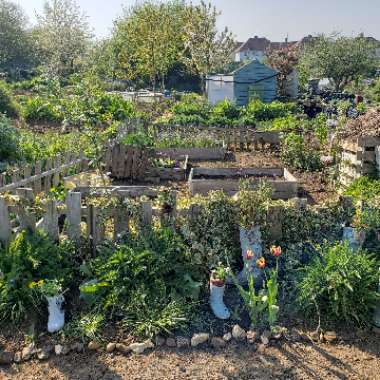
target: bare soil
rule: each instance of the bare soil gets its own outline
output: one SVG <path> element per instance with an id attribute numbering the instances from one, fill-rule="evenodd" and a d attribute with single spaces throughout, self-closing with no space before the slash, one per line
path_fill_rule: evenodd
<path id="1" fill-rule="evenodd" d="M 282 341 L 265 348 L 261 346 L 233 343 L 220 351 L 205 347 L 198 349 L 180 349 L 158 348 L 146 354 L 125 356 L 118 354 L 112 354 L 87 352 L 82 354 L 72 353 L 66 356 L 55 357 L 45 362 L 32 361 L 21 364 L 15 364 L 10 367 L 0 367 L 0 379 L 28 380 L 33 379 L 57 380 L 114 379 L 121 380 L 146 379 L 153 380 L 158 379 L 239 380 L 258 379 L 262 380 L 277 379 L 364 379 L 373 380 L 380 379 L 380 339 L 367 333 L 365 336 L 347 337 L 338 340 L 336 344 L 316 343 L 311 341 L 299 342 Z"/>

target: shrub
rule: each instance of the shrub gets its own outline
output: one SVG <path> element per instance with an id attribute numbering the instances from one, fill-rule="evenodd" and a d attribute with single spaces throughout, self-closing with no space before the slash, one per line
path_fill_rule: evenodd
<path id="1" fill-rule="evenodd" d="M 295 103 L 284 103 L 276 101 L 269 103 L 265 103 L 259 99 L 254 100 L 250 101 L 245 110 L 245 114 L 250 116 L 253 119 L 257 121 L 266 121 L 278 118 L 282 118 L 288 116 L 297 111 L 297 107 Z"/>
<path id="2" fill-rule="evenodd" d="M 104 247 L 97 258 L 91 261 L 85 271 L 88 275 L 88 281 L 81 286 L 81 293 L 95 314 L 104 313 L 111 318 L 121 319 L 124 326 L 139 335 L 151 336 L 162 331 L 167 331 L 184 324 L 189 308 L 185 302 L 197 300 L 200 284 L 196 281 L 197 275 L 194 268 L 190 263 L 188 252 L 180 236 L 170 229 L 162 228 L 158 230 L 153 230 L 143 236 L 131 237 L 124 243 L 114 246 Z"/>
<path id="3" fill-rule="evenodd" d="M 60 245 L 57 245 L 46 237 L 43 233 L 30 234 L 24 231 L 18 235 L 16 239 L 10 244 L 9 248 L 0 251 L 0 270 L 1 274 L 0 283 L 0 321 L 5 322 L 20 322 L 24 320 L 29 313 L 36 311 L 36 307 L 41 306 L 41 303 L 37 303 L 30 285 L 33 282 L 47 279 L 51 280 L 58 279 L 62 282 L 64 286 L 71 286 L 74 278 L 74 273 L 77 266 L 75 263 L 75 251 L 73 245 L 67 242 Z"/>
<path id="4" fill-rule="evenodd" d="M 320 158 L 320 152 L 308 146 L 305 142 L 302 136 L 296 133 L 292 132 L 286 135 L 282 140 L 281 145 L 281 159 L 285 166 L 289 166 L 293 168 L 302 170 L 313 171 L 319 170 L 323 167 Z"/>
<path id="5" fill-rule="evenodd" d="M 37 122 L 43 122 L 60 123 L 63 121 L 63 117 L 60 106 L 55 98 L 45 98 L 41 96 L 36 96 L 34 97 L 27 98 L 22 111 L 24 119 L 28 122 L 36 123 Z"/>
<path id="6" fill-rule="evenodd" d="M 14 118 L 18 116 L 19 112 L 19 110 L 18 106 L 13 98 L 13 97 L 5 82 L 0 80 L 0 114 L 3 114 L 10 118 Z"/>
<path id="7" fill-rule="evenodd" d="M 356 200 L 370 200 L 376 197 L 380 197 L 380 180 L 372 179 L 363 175 L 362 177 L 356 179 L 349 185 L 345 191 L 345 195 L 352 196 Z"/>
<path id="8" fill-rule="evenodd" d="M 213 107 L 209 122 L 210 125 L 227 126 L 231 126 L 235 125 L 238 121 L 241 115 L 241 109 L 235 103 L 226 99 L 220 102 L 219 102 Z"/>
<path id="9" fill-rule="evenodd" d="M 0 114 L 0 161 L 11 162 L 16 161 L 19 157 L 19 144 L 20 134 L 18 130 L 12 126 L 11 126 L 10 122 L 7 118 Z"/>
<path id="10" fill-rule="evenodd" d="M 200 205 L 199 213 L 196 213 L 193 218 L 189 218 L 183 228 L 183 232 L 187 242 L 190 246 L 192 263 L 200 268 L 205 278 L 209 275 L 209 271 L 217 266 L 219 262 L 235 264 L 239 256 L 239 251 L 238 214 L 237 208 L 233 200 L 227 195 L 221 191 L 213 191 L 206 197 L 198 197 L 197 201 Z"/>
<path id="11" fill-rule="evenodd" d="M 369 255 L 362 251 L 355 252 L 349 248 L 347 243 L 339 243 L 335 245 L 323 248 L 318 256 L 308 265 L 303 269 L 303 277 L 298 286 L 299 293 L 298 302 L 302 309 L 311 315 L 318 313 L 323 321 L 336 321 L 353 322 L 359 325 L 366 325 L 371 322 L 374 310 L 379 300 L 377 289 L 379 278 L 379 263 Z"/>

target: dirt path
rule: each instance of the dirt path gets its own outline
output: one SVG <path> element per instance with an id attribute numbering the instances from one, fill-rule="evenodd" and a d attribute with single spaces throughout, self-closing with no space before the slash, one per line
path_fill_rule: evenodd
<path id="1" fill-rule="evenodd" d="M 164 380 L 201 379 L 209 380 L 294 379 L 364 379 L 373 380 L 380 379 L 380 341 L 374 336 L 363 340 L 359 339 L 331 344 L 305 342 L 301 343 L 281 342 L 262 350 L 250 345 L 232 343 L 220 352 L 207 348 L 196 350 L 182 350 L 161 348 L 142 356 L 133 355 L 127 357 L 117 354 L 93 353 L 71 354 L 64 357 L 55 357 L 46 362 L 33 361 L 0 370 L 0 379 L 28 380 L 32 379 L 57 380 L 66 379 L 75 380 L 98 379 L 109 380 L 160 379 Z"/>

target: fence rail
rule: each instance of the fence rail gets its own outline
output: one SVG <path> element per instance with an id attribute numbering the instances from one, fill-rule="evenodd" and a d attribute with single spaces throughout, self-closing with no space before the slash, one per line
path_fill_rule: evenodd
<path id="1" fill-rule="evenodd" d="M 11 174 L 5 173 L 0 173 L 0 193 L 11 191 L 12 192 L 21 187 L 28 187 L 33 189 L 36 194 L 42 191 L 48 191 L 59 184 L 61 177 L 65 176 L 71 169 L 75 169 L 78 172 L 83 171 L 88 169 L 88 161 L 83 153 L 77 154 L 68 153 L 64 156 L 58 155 L 43 161 L 38 161 L 33 165 L 28 165 L 23 168 L 19 168 L 13 169 Z"/>

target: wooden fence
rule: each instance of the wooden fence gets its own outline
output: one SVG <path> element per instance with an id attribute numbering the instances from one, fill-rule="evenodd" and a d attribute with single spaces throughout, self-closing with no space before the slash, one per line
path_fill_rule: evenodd
<path id="1" fill-rule="evenodd" d="M 58 185 L 62 178 L 72 171 L 78 172 L 83 171 L 88 169 L 88 161 L 83 153 L 77 154 L 68 153 L 64 156 L 58 155 L 52 158 L 46 160 L 38 161 L 33 165 L 27 165 L 22 168 L 14 168 L 11 173 L 0 173 L 0 193 L 9 192 L 13 192 L 18 188 L 25 187 L 32 188 L 36 194 L 42 191 L 46 192 Z"/>

